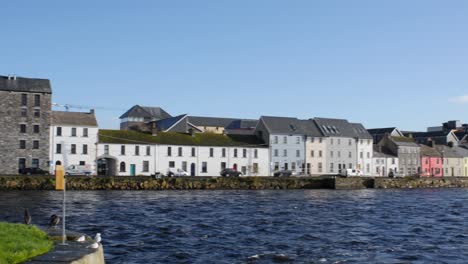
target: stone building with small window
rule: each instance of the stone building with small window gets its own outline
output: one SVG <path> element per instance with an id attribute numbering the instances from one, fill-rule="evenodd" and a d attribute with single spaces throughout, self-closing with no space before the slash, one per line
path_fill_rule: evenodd
<path id="1" fill-rule="evenodd" d="M 57 111 L 52 111 L 51 116 L 50 142 L 51 172 L 55 170 L 55 165 L 62 165 L 66 168 L 72 165 L 83 165 L 88 167 L 95 175 L 96 171 L 96 150 L 98 137 L 98 126 L 95 115 L 94 110 L 88 112 L 79 112 Z"/>
<path id="2" fill-rule="evenodd" d="M 51 107 L 51 97 L 52 93 L 50 81 L 46 79 L 28 78 L 13 76 L 0 76 L 0 147 L 1 151 L 0 160 L 0 167 L 3 174 L 17 174 L 19 169 L 32 167 L 39 168 L 47 171 L 49 168 L 49 152 L 50 140 L 49 136 Z"/>

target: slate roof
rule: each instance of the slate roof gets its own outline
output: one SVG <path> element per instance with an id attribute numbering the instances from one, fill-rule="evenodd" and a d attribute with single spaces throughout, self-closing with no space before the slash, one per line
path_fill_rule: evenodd
<path id="1" fill-rule="evenodd" d="M 420 152 L 421 156 L 438 157 L 440 157 L 442 156 L 440 152 L 435 148 L 430 147 L 422 144 L 420 144 L 421 150 L 420 148 Z"/>
<path id="2" fill-rule="evenodd" d="M 322 136 L 322 135 L 315 125 L 312 120 L 300 120 L 296 118 L 288 117 L 263 116 L 262 116 L 259 120 L 263 121 L 266 127 L 270 134 L 282 134 L 299 135 L 318 136 Z"/>
<path id="3" fill-rule="evenodd" d="M 0 76 L 0 90 L 5 91 L 23 92 L 46 93 L 50 94 L 52 93 L 50 81 L 47 79 L 28 78 L 20 77 L 16 77 L 16 80 L 10 79 L 6 76 Z"/>
<path id="4" fill-rule="evenodd" d="M 353 138 L 358 136 L 357 135 L 354 129 L 355 129 L 347 120 L 343 119 L 320 118 L 315 118 L 313 119 L 321 133 L 326 136 L 339 137 L 349 137 Z"/>
<path id="5" fill-rule="evenodd" d="M 212 117 L 192 116 L 188 116 L 188 121 L 192 124 L 196 126 L 217 127 L 225 127 L 232 123 L 234 121 L 240 119 L 232 118 L 228 118 Z"/>
<path id="6" fill-rule="evenodd" d="M 227 129 L 254 129 L 256 126 L 258 122 L 258 120 L 244 119 L 239 119 L 233 121 L 224 128 Z"/>
<path id="7" fill-rule="evenodd" d="M 468 157 L 468 150 L 464 148 L 458 147 L 451 147 L 444 145 L 436 145 L 436 149 L 441 153 L 444 158 L 461 158 Z"/>
<path id="8" fill-rule="evenodd" d="M 393 132 L 396 128 L 397 127 L 391 127 L 387 128 L 381 128 L 367 129 L 370 134 L 373 135 L 384 135 L 384 134 Z"/>
<path id="9" fill-rule="evenodd" d="M 135 105 L 128 110 L 122 115 L 119 118 L 121 119 L 129 117 L 136 117 L 150 119 L 156 119 L 158 120 L 173 117 L 169 114 L 163 109 L 159 107 L 151 107 Z"/>
<path id="10" fill-rule="evenodd" d="M 373 157 L 378 158 L 397 158 L 397 155 L 393 154 L 387 147 L 383 146 L 380 147 L 374 144 L 373 147 Z"/>
<path id="11" fill-rule="evenodd" d="M 390 140 L 394 142 L 397 146 L 415 147 L 419 147 L 419 146 L 412 138 L 404 137 L 396 137 L 392 136 L 394 137 L 390 137 Z"/>
<path id="12" fill-rule="evenodd" d="M 158 130 L 163 131 L 164 131 L 170 128 L 176 124 L 188 115 L 185 114 L 174 117 L 172 117 L 156 121 L 156 126 Z"/>
<path id="13" fill-rule="evenodd" d="M 97 127 L 98 125 L 94 113 L 84 112 L 76 112 L 56 111 L 52 111 L 51 114 L 51 124 L 54 125 L 61 125 L 82 126 Z"/>
<path id="14" fill-rule="evenodd" d="M 355 132 L 356 137 L 360 139 L 373 139 L 372 135 L 369 133 L 361 123 L 350 123 L 350 124 Z"/>

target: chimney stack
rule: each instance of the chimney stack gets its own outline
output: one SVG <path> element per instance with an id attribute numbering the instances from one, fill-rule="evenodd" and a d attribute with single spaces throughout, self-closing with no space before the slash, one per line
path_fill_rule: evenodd
<path id="1" fill-rule="evenodd" d="M 157 136 L 158 133 L 157 128 L 156 121 L 153 121 L 151 125 L 151 128 L 152 136 Z"/>

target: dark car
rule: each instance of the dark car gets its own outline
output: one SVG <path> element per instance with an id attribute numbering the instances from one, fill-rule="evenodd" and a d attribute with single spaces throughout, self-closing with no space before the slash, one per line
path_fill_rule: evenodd
<path id="1" fill-rule="evenodd" d="M 47 171 L 45 171 L 39 168 L 21 168 L 23 169 L 19 169 L 19 173 L 25 175 L 49 175 L 49 172 Z"/>
<path id="2" fill-rule="evenodd" d="M 289 177 L 293 175 L 293 172 L 288 170 L 283 170 L 285 171 L 278 171 L 273 174 L 274 177 Z"/>
<path id="3" fill-rule="evenodd" d="M 220 173 L 220 175 L 224 177 L 228 177 L 232 176 L 234 177 L 238 177 L 242 175 L 242 173 L 238 171 L 233 169 L 227 168 L 228 169 L 223 169 Z"/>

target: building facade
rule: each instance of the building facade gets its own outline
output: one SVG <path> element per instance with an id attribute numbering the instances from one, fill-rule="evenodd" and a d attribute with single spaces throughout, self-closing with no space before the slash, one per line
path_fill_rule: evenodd
<path id="1" fill-rule="evenodd" d="M 397 174 L 406 176 L 417 175 L 421 174 L 421 165 L 420 146 L 415 143 L 413 139 L 405 137 L 397 137 L 391 136 L 387 134 L 384 138 L 383 137 L 377 145 L 378 146 L 384 147 L 390 150 L 392 154 L 397 155 L 400 167 Z"/>
<path id="2" fill-rule="evenodd" d="M 49 80 L 18 77 L 14 76 L 0 76 L 0 144 L 2 152 L 0 156 L 0 167 L 5 174 L 17 174 L 19 169 L 31 167 L 38 168 L 48 171 L 49 167 L 49 138 L 51 103 L 51 96 L 52 92 Z"/>
<path id="3" fill-rule="evenodd" d="M 443 177 L 443 162 L 442 155 L 435 148 L 424 145 L 420 145 L 421 149 L 420 154 L 421 152 L 421 176 L 424 177 Z"/>
<path id="4" fill-rule="evenodd" d="M 74 112 L 52 111 L 51 116 L 50 142 L 51 172 L 55 171 L 55 165 L 61 165 L 66 168 L 72 165 L 79 165 L 86 166 L 96 174 L 96 165 L 98 134 L 98 126 L 93 109 L 88 113 L 81 112 Z"/>
<path id="5" fill-rule="evenodd" d="M 381 146 L 374 145 L 373 150 L 372 167 L 372 171 L 371 176 L 386 177 L 392 173 L 397 176 L 399 167 L 398 157 L 391 152 L 387 149 Z"/>

